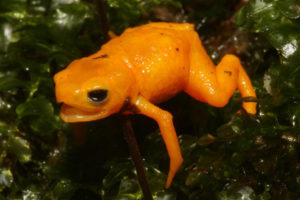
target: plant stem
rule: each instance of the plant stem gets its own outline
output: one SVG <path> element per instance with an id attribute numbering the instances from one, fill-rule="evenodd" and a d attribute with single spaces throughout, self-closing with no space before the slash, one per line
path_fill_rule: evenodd
<path id="1" fill-rule="evenodd" d="M 146 177 L 144 168 L 142 163 L 142 159 L 136 139 L 132 126 L 130 119 L 126 116 L 124 116 L 123 129 L 124 127 L 124 136 L 128 144 L 129 149 L 131 156 L 136 168 L 138 177 L 139 183 L 142 189 L 144 197 L 145 200 L 153 200 L 152 194 Z"/>
<path id="2" fill-rule="evenodd" d="M 106 42 L 109 41 L 109 37 L 108 33 L 109 29 L 109 26 L 106 13 L 105 5 L 105 1 L 103 0 L 95 0 L 95 4 L 99 14 L 100 18 L 102 33 L 104 37 L 104 41 Z"/>
<path id="3" fill-rule="evenodd" d="M 143 192 L 144 199 L 147 200 L 153 200 L 152 194 L 146 177 L 144 168 L 142 162 L 142 158 L 139 150 L 130 119 L 126 116 L 124 116 L 123 125 L 124 130 L 123 132 L 125 139 L 127 142 L 131 156 L 136 168 L 137 172 L 138 180 Z M 109 39 L 108 30 L 109 32 L 109 26 L 106 13 L 105 6 L 105 1 L 103 0 L 95 0 L 95 2 L 100 18 L 103 36 L 106 43 Z"/>

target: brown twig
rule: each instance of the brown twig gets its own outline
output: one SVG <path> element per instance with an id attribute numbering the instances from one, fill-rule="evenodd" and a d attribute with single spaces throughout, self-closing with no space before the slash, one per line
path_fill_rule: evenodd
<path id="1" fill-rule="evenodd" d="M 136 168 L 137 172 L 138 180 L 143 192 L 144 200 L 153 200 L 152 194 L 146 177 L 144 168 L 142 162 L 142 158 L 139 150 L 130 119 L 126 116 L 124 116 L 123 119 L 124 136 L 127 142 L 131 156 Z M 95 2 L 100 18 L 102 30 L 103 35 L 106 42 L 109 40 L 109 33 L 108 35 L 109 27 L 105 7 L 105 1 L 103 0 L 95 0 Z"/>
<path id="2" fill-rule="evenodd" d="M 100 17 L 101 26 L 102 32 L 103 33 L 105 42 L 109 41 L 109 37 L 108 33 L 109 29 L 109 26 L 106 14 L 105 3 L 105 1 L 103 0 L 95 0 L 95 4 Z"/>
<path id="3" fill-rule="evenodd" d="M 139 183 L 142 189 L 144 197 L 145 200 L 153 200 L 152 194 L 146 177 L 144 168 L 142 163 L 142 159 L 136 139 L 132 126 L 130 119 L 126 116 L 124 116 L 123 119 L 124 119 L 123 124 L 124 132 L 124 136 L 128 144 L 130 153 L 133 161 L 135 165 L 137 172 Z"/>

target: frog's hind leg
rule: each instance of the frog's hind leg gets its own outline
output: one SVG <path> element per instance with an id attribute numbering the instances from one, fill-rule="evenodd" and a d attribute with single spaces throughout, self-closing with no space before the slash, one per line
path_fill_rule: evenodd
<path id="1" fill-rule="evenodd" d="M 205 51 L 198 37 L 194 35 L 192 42 L 191 49 L 190 72 L 189 79 L 185 87 L 185 92 L 193 97 L 198 100 L 204 102 L 217 107 L 221 107 L 225 106 L 236 89 L 240 91 L 242 97 L 256 97 L 255 93 L 250 80 L 247 74 L 243 68 L 239 60 L 236 56 L 232 55 L 225 55 L 217 67 L 213 65 Z M 243 106 L 248 113 L 256 114 L 256 103 L 248 102 L 243 104 Z"/>

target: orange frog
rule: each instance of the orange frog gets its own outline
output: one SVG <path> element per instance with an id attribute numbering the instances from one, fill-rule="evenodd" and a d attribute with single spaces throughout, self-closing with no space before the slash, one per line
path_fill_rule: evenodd
<path id="1" fill-rule="evenodd" d="M 183 161 L 179 144 L 170 113 L 161 109 L 153 104 L 164 101 L 183 91 L 198 100 L 217 107 L 225 106 L 237 87 L 243 97 L 256 97 L 250 80 L 237 57 L 233 55 L 225 55 L 216 68 L 207 54 L 192 24 L 185 23 L 181 24 L 171 23 L 149 23 L 149 24 L 133 28 L 126 29 L 124 33 L 103 45 L 99 51 L 92 55 L 74 61 L 65 69 L 55 75 L 56 93 L 57 103 L 63 103 L 59 116 L 66 122 L 81 122 L 101 119 L 118 112 L 128 112 L 145 115 L 155 120 L 158 124 L 170 158 L 170 167 L 166 184 L 166 188 L 170 187 L 172 180 Z M 256 114 L 256 102 L 246 102 L 242 104 L 247 113 Z"/>

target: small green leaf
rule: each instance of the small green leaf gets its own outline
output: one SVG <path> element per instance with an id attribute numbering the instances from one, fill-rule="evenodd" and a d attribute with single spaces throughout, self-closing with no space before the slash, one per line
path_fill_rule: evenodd
<path id="1" fill-rule="evenodd" d="M 21 118 L 29 116 L 41 116 L 39 117 L 48 116 L 52 116 L 54 111 L 52 103 L 47 99 L 44 97 L 39 97 L 37 98 L 31 99 L 24 103 L 19 105 L 16 110 L 16 112 L 19 118 Z"/>
<path id="2" fill-rule="evenodd" d="M 52 132 L 58 128 L 58 123 L 56 119 L 57 118 L 45 117 L 43 118 L 39 118 L 30 122 L 30 126 L 33 131 L 42 134 L 47 134 Z"/>
<path id="3" fill-rule="evenodd" d="M 53 190 L 53 192 L 56 198 L 59 199 L 71 199 L 73 195 L 74 191 L 75 193 L 75 188 L 70 180 L 61 179 L 55 186 Z"/>
<path id="4" fill-rule="evenodd" d="M 200 184 L 203 178 L 203 176 L 205 176 L 205 174 L 203 174 L 203 173 L 199 171 L 200 172 L 193 172 L 189 173 L 187 177 L 186 176 L 185 184 L 186 186 L 190 186 Z M 193 169 L 196 170 L 198 169 Z"/>
<path id="5" fill-rule="evenodd" d="M 199 138 L 199 141 L 198 139 L 197 144 L 202 146 L 206 146 L 216 141 L 216 139 L 213 135 L 209 134 L 205 135 Z"/>
<path id="6" fill-rule="evenodd" d="M 300 103 L 293 103 L 295 104 L 290 104 L 288 107 L 288 111 L 287 109 L 289 119 L 291 123 L 294 127 L 299 127 L 300 125 Z"/>
<path id="7" fill-rule="evenodd" d="M 255 192 L 254 191 L 251 187 L 247 186 L 240 185 L 240 186 L 233 185 L 227 184 L 229 185 L 226 185 L 225 189 L 219 193 L 218 198 L 220 200 L 255 200 L 256 198 Z"/>
<path id="8" fill-rule="evenodd" d="M 120 33 L 126 28 L 130 26 L 138 25 L 143 23 L 147 23 L 141 17 L 144 15 L 149 15 L 149 11 L 153 8 L 160 6 L 166 6 L 176 8 L 181 8 L 182 6 L 180 2 L 176 0 L 158 0 L 152 1 L 130 0 L 121 0 L 123 1 L 115 0 L 107 0 L 108 9 L 108 13 L 112 13 L 109 17 L 109 19 L 111 23 L 111 29 L 116 33 Z"/>
<path id="9" fill-rule="evenodd" d="M 0 91 L 3 91 L 17 88 L 18 87 L 26 87 L 27 85 L 27 83 L 18 79 L 14 77 L 11 77 L 8 76 L 0 78 Z"/>
<path id="10" fill-rule="evenodd" d="M 129 159 L 127 162 L 118 162 L 110 163 L 110 169 L 107 175 L 103 180 L 102 197 L 105 199 L 121 199 L 126 197 L 131 200 L 137 200 L 141 199 L 142 195 L 142 191 L 138 181 L 136 169 Z M 146 162 L 144 162 L 144 167 L 148 182 L 152 192 L 153 197 L 162 196 L 165 194 L 164 187 L 166 179 L 166 176 L 159 171 L 156 167 L 150 165 Z M 172 193 L 168 193 L 169 195 Z"/>
<path id="11" fill-rule="evenodd" d="M 25 163 L 30 161 L 31 159 L 31 150 L 29 146 L 29 142 L 26 140 L 17 136 L 13 137 L 10 137 L 7 143 L 8 147 L 8 149 L 12 151 L 16 156 L 20 162 Z"/>
<path id="12" fill-rule="evenodd" d="M 123 196 L 124 197 L 128 196 L 131 199 L 141 199 L 142 197 L 142 192 L 140 191 L 140 187 L 136 179 L 134 178 L 126 178 L 122 179 L 119 187 L 118 196 L 121 197 Z"/>
<path id="13" fill-rule="evenodd" d="M 12 26 L 10 24 L 6 23 L 2 24 L 0 22 L 0 52 L 5 52 L 7 50 L 8 46 L 12 39 Z"/>
<path id="14" fill-rule="evenodd" d="M 39 197 L 38 192 L 30 190 L 31 189 L 25 189 L 27 190 L 23 190 L 23 199 L 38 200 L 39 200 Z"/>
<path id="15" fill-rule="evenodd" d="M 277 5 L 280 11 L 287 17 L 293 19 L 299 19 L 300 17 L 300 2 L 297 0 L 290 0 L 280 1 L 281 0 L 277 1 Z"/>
<path id="16" fill-rule="evenodd" d="M 70 41 L 71 38 L 75 38 L 80 30 L 84 22 L 87 18 L 91 18 L 92 14 L 91 9 L 87 7 L 87 5 L 83 3 L 78 1 L 75 2 L 75 1 L 69 4 L 56 4 L 55 11 L 53 15 L 52 16 L 51 21 L 49 21 L 50 29 L 50 31 L 52 35 L 52 39 L 54 39 L 58 42 L 65 42 Z"/>
<path id="17" fill-rule="evenodd" d="M 13 176 L 10 170 L 11 169 L 8 169 L 0 168 L 0 191 L 5 187 L 9 187 L 13 182 Z"/>
<path id="18" fill-rule="evenodd" d="M 11 133 L 14 133 L 17 128 L 15 127 L 17 126 L 11 125 L 3 121 L 0 121 L 0 138 L 3 137 L 9 136 L 13 134 Z"/>

